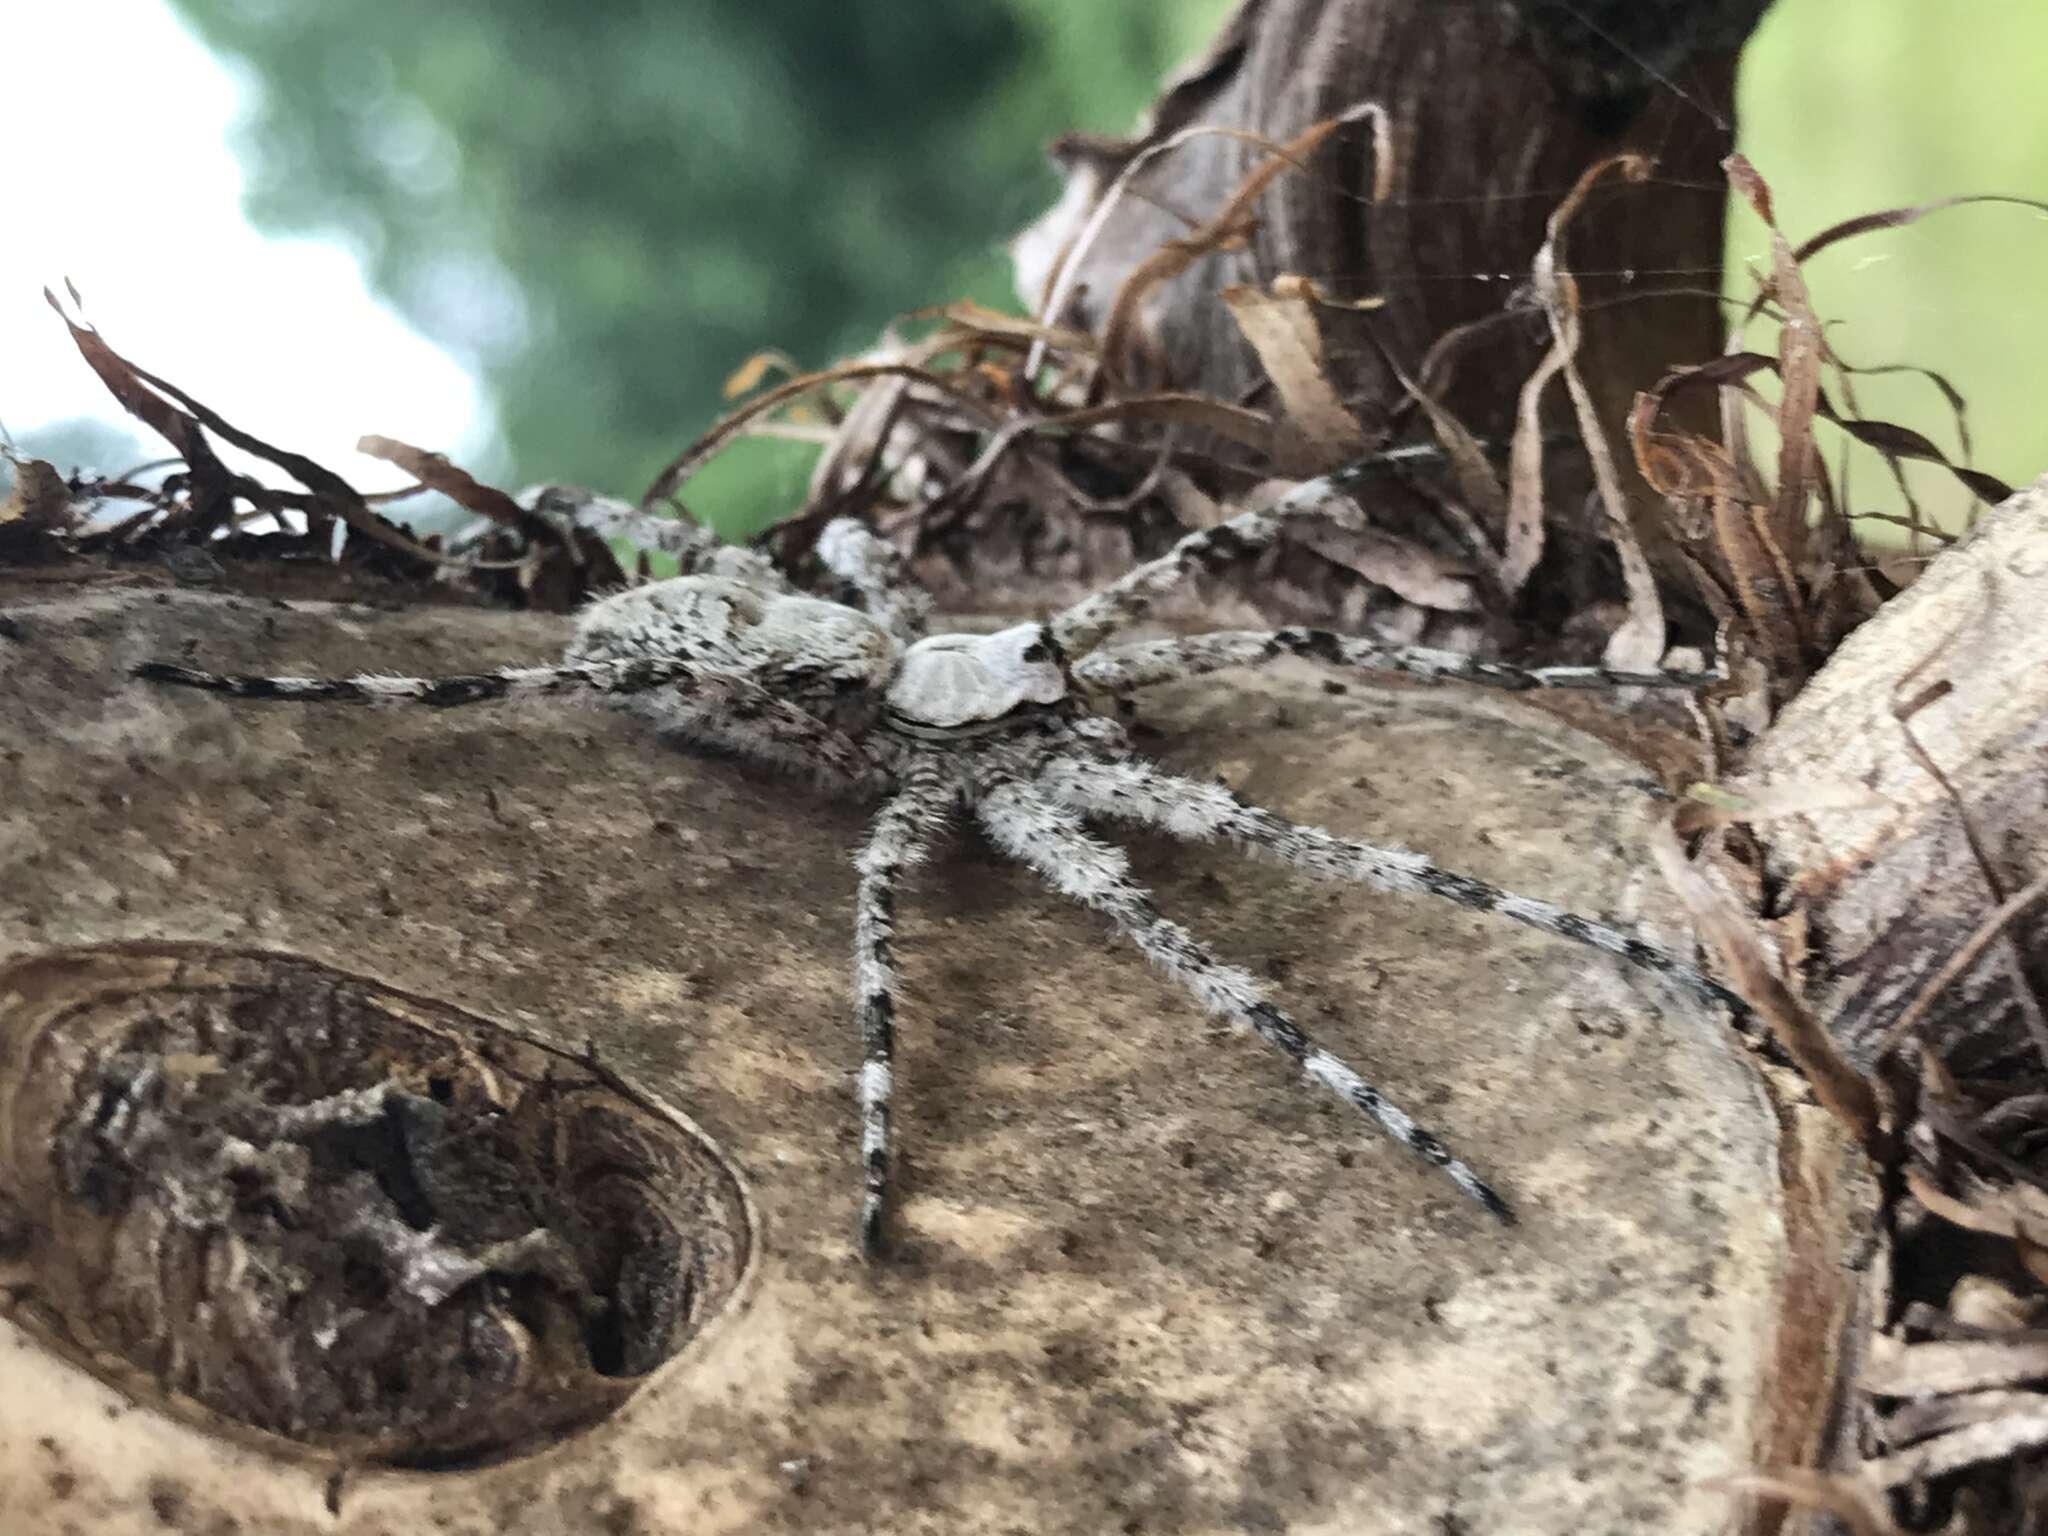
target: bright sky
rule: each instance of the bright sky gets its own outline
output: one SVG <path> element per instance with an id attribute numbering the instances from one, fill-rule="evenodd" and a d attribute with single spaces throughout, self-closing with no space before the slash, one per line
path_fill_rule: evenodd
<path id="1" fill-rule="evenodd" d="M 0 143 L 8 146 L 4 212 L 0 212 L 0 420 L 17 438 L 50 421 L 85 415 L 119 419 L 154 452 L 159 440 L 115 406 L 41 296 L 71 278 L 86 303 L 85 316 L 122 355 L 175 383 L 240 427 L 279 446 L 304 452 L 367 490 L 403 482 L 399 471 L 353 453 L 355 438 L 370 431 L 453 453 L 478 441 L 483 429 L 479 392 L 465 370 L 371 297 L 350 254 L 311 240 L 269 240 L 248 227 L 240 208 L 241 174 L 228 140 L 247 91 L 158 0 L 59 0 L 9 7 L 4 32 L 10 66 L 0 92 Z"/>

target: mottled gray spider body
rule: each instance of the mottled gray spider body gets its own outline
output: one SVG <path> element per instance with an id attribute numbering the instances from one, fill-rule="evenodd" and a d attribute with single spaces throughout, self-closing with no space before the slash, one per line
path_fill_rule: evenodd
<path id="1" fill-rule="evenodd" d="M 1441 869 L 1419 855 L 1336 837 L 1244 803 L 1225 788 L 1170 775 L 1140 757 L 1120 724 L 1090 706 L 1144 685 L 1287 656 L 1507 687 L 1700 686 L 1709 675 L 1582 668 L 1527 669 L 1309 630 L 1210 634 L 1116 646 L 1108 643 L 1170 588 L 1276 537 L 1287 518 L 1307 512 L 1353 519 L 1343 472 L 1302 486 L 1277 504 L 1187 536 L 1169 552 L 1053 617 L 989 634 L 923 634 L 929 607 L 889 549 L 851 520 L 829 524 L 817 543 L 820 560 L 851 601 L 804 596 L 761 554 L 721 547 L 692 527 L 556 486 L 527 494 L 533 509 L 673 555 L 684 574 L 606 597 L 583 612 L 562 663 L 456 677 L 236 678 L 152 662 L 139 676 L 249 698 L 463 705 L 518 696 L 580 693 L 620 703 L 664 732 L 819 775 L 836 790 L 880 797 L 882 807 L 856 860 L 855 1003 L 860 1032 L 864 1252 L 875 1252 L 888 1206 L 895 1005 L 895 895 L 903 871 L 921 861 L 957 812 L 973 817 L 991 844 L 1112 924 L 1207 1007 L 1280 1050 L 1309 1078 L 1360 1110 L 1504 1220 L 1507 1204 L 1459 1157 L 1267 998 L 1259 984 L 1159 913 L 1119 852 L 1088 829 L 1090 819 L 1139 822 L 1185 840 L 1221 840 L 1322 876 L 1443 898 L 1606 951 L 1716 998 L 1727 994 L 1669 954 L 1615 928 Z"/>

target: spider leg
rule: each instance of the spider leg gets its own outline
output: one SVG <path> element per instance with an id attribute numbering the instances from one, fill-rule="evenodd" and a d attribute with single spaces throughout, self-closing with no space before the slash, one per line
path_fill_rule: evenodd
<path id="1" fill-rule="evenodd" d="M 1384 644 L 1316 629 L 1288 628 L 1271 631 L 1224 631 L 1117 646 L 1092 653 L 1075 665 L 1075 677 L 1085 686 L 1108 694 L 1237 667 L 1256 667 L 1287 655 L 1338 666 L 1399 673 L 1432 681 L 1453 680 L 1513 691 L 1536 689 L 1701 688 L 1722 680 L 1719 673 L 1671 670 L 1627 671 L 1598 666 L 1555 666 L 1527 668 L 1438 649 Z"/>
<path id="2" fill-rule="evenodd" d="M 679 657 L 639 657 L 626 659 L 578 661 L 539 667 L 504 667 L 491 672 L 427 678 L 370 674 L 341 677 L 302 677 L 218 674 L 161 662 L 146 662 L 133 669 L 136 678 L 248 699 L 377 704 L 414 703 L 439 708 L 558 695 L 637 696 L 658 725 L 683 734 L 858 779 L 872 773 L 873 765 L 855 741 L 825 722 L 747 679 L 697 670 L 694 663 Z"/>
<path id="3" fill-rule="evenodd" d="M 860 875 L 856 909 L 854 969 L 856 1007 L 862 1043 L 862 1062 L 858 1082 L 864 1191 L 860 1227 L 862 1254 L 871 1260 L 879 1253 L 888 1205 L 889 1143 L 893 1072 L 896 977 L 894 957 L 895 903 L 899 873 L 923 861 L 934 833 L 944 828 L 955 795 L 930 763 L 913 763 L 905 774 L 899 791 L 883 805 L 855 862 Z"/>
<path id="4" fill-rule="evenodd" d="M 1317 512 L 1348 525 L 1359 525 L 1364 518 L 1343 493 L 1347 488 L 1368 478 L 1381 461 L 1375 456 L 1298 484 L 1269 508 L 1247 511 L 1214 526 L 1187 534 L 1162 556 L 1134 567 L 1117 581 L 1062 611 L 1047 623 L 1053 640 L 1067 657 L 1075 660 L 1097 649 L 1112 633 L 1144 618 L 1155 600 L 1198 574 L 1218 570 L 1277 538 L 1288 519 Z"/>
<path id="5" fill-rule="evenodd" d="M 909 643 L 925 635 L 932 605 L 931 597 L 918 586 L 898 552 L 853 518 L 837 517 L 825 525 L 816 543 L 817 556 L 831 573 L 856 591 L 866 612 L 901 642 Z"/>
<path id="6" fill-rule="evenodd" d="M 519 698 L 586 692 L 625 694 L 670 687 L 689 693 L 723 685 L 728 680 L 698 671 L 693 663 L 679 658 L 637 658 L 496 669 L 492 672 L 426 677 L 368 674 L 334 677 L 275 676 L 218 674 L 162 662 L 146 662 L 133 669 L 139 679 L 252 699 L 360 703 L 410 702 L 441 708 Z"/>
<path id="7" fill-rule="evenodd" d="M 1321 877 L 1358 882 L 1386 890 L 1437 897 L 1477 912 L 1490 913 L 1616 956 L 1637 967 L 1665 975 L 1702 998 L 1743 1008 L 1735 994 L 1663 949 L 1611 926 L 1543 901 L 1511 893 L 1472 877 L 1440 868 L 1422 855 L 1339 837 L 1243 802 L 1228 788 L 1171 775 L 1125 752 L 1112 752 L 1091 761 L 1053 758 L 1040 772 L 1038 782 L 1059 803 L 1073 810 L 1146 824 L 1186 841 L 1226 841 Z"/>
<path id="8" fill-rule="evenodd" d="M 580 487 L 556 484 L 529 487 L 516 498 L 526 509 L 555 517 L 604 538 L 619 540 L 635 550 L 675 559 L 678 575 L 714 575 L 749 581 L 774 591 L 789 591 L 789 584 L 767 555 L 725 543 L 708 530 L 683 518 L 662 516 Z"/>
<path id="9" fill-rule="evenodd" d="M 1515 1219 L 1503 1199 L 1438 1139 L 1337 1056 L 1316 1043 L 1294 1020 L 1266 999 L 1249 973 L 1220 961 L 1186 931 L 1159 914 L 1148 891 L 1130 878 L 1126 856 L 1088 833 L 1077 815 L 1034 788 L 1013 779 L 989 786 L 976 803 L 976 815 L 992 841 L 1067 896 L 1108 916 L 1143 953 L 1213 1012 L 1247 1028 L 1288 1057 L 1307 1076 L 1376 1121 L 1390 1137 L 1442 1169 L 1462 1191 L 1506 1222 Z"/>

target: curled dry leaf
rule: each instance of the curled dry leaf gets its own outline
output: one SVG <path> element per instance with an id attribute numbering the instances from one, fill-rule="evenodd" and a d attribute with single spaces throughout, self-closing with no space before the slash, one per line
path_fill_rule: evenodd
<path id="1" fill-rule="evenodd" d="M 1204 255 L 1242 240 L 1250 228 L 1253 206 L 1270 183 L 1286 169 L 1299 169 L 1337 129 L 1365 117 L 1376 123 L 1376 161 L 1382 168 L 1391 163 L 1385 152 L 1389 131 L 1385 112 L 1376 103 L 1365 103 L 1343 114 L 1317 122 L 1274 151 L 1245 175 L 1219 212 L 1185 236 L 1167 242 L 1133 268 L 1118 289 L 1103 327 L 1100 351 L 1105 369 L 1126 377 L 1144 300 L 1160 285 L 1190 267 Z M 1048 308 L 1047 318 L 1057 318 L 1059 310 Z"/>
<path id="2" fill-rule="evenodd" d="M 1005 341 L 1015 344 L 1044 344 L 1065 353 L 1086 356 L 1095 350 L 1095 339 L 1087 332 L 1009 314 L 972 301 L 958 301 L 944 307 L 940 312 L 965 339 L 972 341 Z M 1027 366 L 1024 371 L 1027 375 L 1037 370 Z"/>
<path id="3" fill-rule="evenodd" d="M 1823 1105 L 1837 1116 L 1866 1150 L 1878 1148 L 1882 1128 L 1875 1090 L 1842 1053 L 1819 1020 L 1798 1000 L 1768 959 L 1753 920 L 1732 907 L 1685 856 L 1667 823 L 1652 831 L 1651 850 L 1661 872 L 1696 920 L 1729 985 L 1747 1003 L 1800 1070 Z"/>
<path id="4" fill-rule="evenodd" d="M 1709 485 L 1675 476 L 1690 459 L 1675 449 L 1678 434 L 1660 432 L 1656 424 L 1672 398 L 1700 388 L 1726 388 L 1758 372 L 1777 372 L 1780 360 L 1764 353 L 1744 351 L 1725 354 L 1708 362 L 1672 370 L 1651 389 L 1638 397 L 1630 419 L 1639 466 L 1654 488 L 1666 496 L 1701 495 Z M 2012 487 L 1986 472 L 1954 463 L 1925 435 L 1899 424 L 1858 418 L 1837 410 L 1823 389 L 1816 392 L 1812 414 L 1880 452 L 1941 467 L 1988 505 L 2010 499 Z"/>
<path id="5" fill-rule="evenodd" d="M 2006 205 L 2048 214 L 2048 201 L 2007 194 L 1964 194 L 1858 215 L 1829 226 L 1798 245 L 1792 255 L 1801 263 L 1839 241 L 1876 230 L 1903 228 L 1929 215 L 1960 207 L 1979 205 Z"/>
<path id="6" fill-rule="evenodd" d="M 1540 416 L 1542 394 L 1550 382 L 1562 371 L 1568 358 L 1564 338 L 1554 338 L 1550 349 L 1527 378 L 1518 394 L 1515 423 L 1510 446 L 1505 529 L 1500 574 L 1503 587 L 1511 595 L 1519 593 L 1541 560 L 1544 541 L 1543 474 L 1543 434 Z"/>
<path id="7" fill-rule="evenodd" d="M 1533 261 L 1533 282 L 1562 356 L 1562 369 L 1594 475 L 1595 492 L 1604 511 L 1609 538 L 1620 562 L 1627 601 L 1627 620 L 1609 639 L 1604 655 L 1607 664 L 1628 670 L 1653 668 L 1666 648 L 1666 631 L 1661 594 L 1634 530 L 1602 422 L 1576 362 L 1580 331 L 1577 285 L 1559 261 L 1564 232 L 1597 181 L 1612 171 L 1635 183 L 1649 176 L 1650 162 L 1641 155 L 1625 154 L 1606 158 L 1587 169 L 1547 222 L 1546 238 Z"/>
<path id="8" fill-rule="evenodd" d="M 2021 1265 L 2035 1282 L 2048 1285 L 2048 1246 L 2032 1234 L 2048 1229 L 2048 1216 L 2028 1199 L 2029 1191 L 2023 1183 L 1997 1188 L 1980 1184 L 1973 1198 L 1961 1198 L 1941 1189 L 1923 1169 L 1908 1167 L 1902 1175 L 1908 1192 L 1927 1210 L 1955 1227 L 2009 1240 Z"/>
<path id="9" fill-rule="evenodd" d="M 546 520 L 518 504 L 509 494 L 478 481 L 440 454 L 383 436 L 365 435 L 357 440 L 357 452 L 392 463 L 412 474 L 421 485 L 445 495 L 462 507 L 525 535 L 531 543 L 544 544 L 556 542 L 556 532 Z"/>
<path id="10" fill-rule="evenodd" d="M 1287 474 L 1312 475 L 1364 454 L 1370 448 L 1363 429 L 1341 399 L 1324 371 L 1322 340 L 1314 308 L 1299 292 L 1281 292 L 1278 282 L 1272 292 L 1241 284 L 1224 288 L 1219 295 L 1270 378 L 1284 411 L 1285 426 L 1273 456 L 1276 468 Z"/>
<path id="11" fill-rule="evenodd" d="M 784 353 L 770 348 L 753 354 L 732 371 L 722 383 L 721 392 L 723 398 L 730 400 L 750 392 L 761 384 L 770 371 L 778 371 L 791 376 L 802 374 L 801 367 Z"/>
<path id="12" fill-rule="evenodd" d="M 1020 290 L 1038 292 L 1035 312 L 1040 323 L 1051 328 L 1066 314 L 1080 273 L 1090 252 L 1133 183 L 1163 158 L 1201 137 L 1233 138 L 1281 154 L 1284 146 L 1249 130 L 1220 124 L 1193 124 L 1141 148 L 1126 161 L 1099 198 L 1078 231 L 1058 245 L 1040 280 L 1036 275 L 1040 264 L 1026 251 L 1051 248 L 1064 221 L 1052 215 L 1019 240 L 1013 251 L 1018 261 Z M 1026 364 L 1026 374 L 1035 374 L 1044 361 L 1047 340 L 1035 341 Z M 1087 195 L 1093 191 L 1087 178 L 1077 177 L 1070 182 L 1070 191 Z"/>
<path id="13" fill-rule="evenodd" d="M 886 361 L 848 363 L 796 377 L 766 391 L 718 420 L 659 472 L 640 499 L 643 507 L 668 498 L 752 420 L 799 397 L 839 383 L 892 377 L 906 378 L 935 391 L 980 419 L 992 420 L 991 409 L 974 394 L 935 370 L 915 363 Z"/>
<path id="14" fill-rule="evenodd" d="M 387 437 L 366 434 L 355 444 L 359 452 L 394 464 L 412 474 L 421 484 L 445 495 L 464 508 L 522 536 L 527 554 L 516 566 L 519 586 L 529 599 L 551 608 L 569 608 L 587 596 L 591 588 L 623 584 L 625 574 L 603 539 L 589 532 L 554 523 L 521 505 L 505 492 L 480 482 L 442 455 Z"/>
<path id="15" fill-rule="evenodd" d="M 233 516 L 233 498 L 239 494 L 271 512 L 290 508 L 337 519 L 375 541 L 411 556 L 431 567 L 443 564 L 443 557 L 372 513 L 346 480 L 304 455 L 278 448 L 240 429 L 174 385 L 119 356 L 95 330 L 72 318 L 47 288 L 45 299 L 66 325 L 82 355 L 123 407 L 165 438 L 186 462 L 194 480 L 195 534 L 202 537 Z M 208 431 L 284 470 L 312 493 L 312 503 L 280 495 L 224 468 L 205 436 Z"/>
<path id="16" fill-rule="evenodd" d="M 1299 298 L 1322 308 L 1355 312 L 1369 312 L 1385 308 L 1387 301 L 1385 295 L 1371 295 L 1349 300 L 1335 298 L 1315 279 L 1299 274 L 1283 274 L 1272 280 L 1271 289 L 1276 296 Z"/>

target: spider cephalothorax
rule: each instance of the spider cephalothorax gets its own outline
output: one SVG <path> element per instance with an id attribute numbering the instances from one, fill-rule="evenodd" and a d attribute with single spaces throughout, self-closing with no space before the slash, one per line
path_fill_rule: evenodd
<path id="1" fill-rule="evenodd" d="M 1278 503 L 1188 536 L 1166 554 L 1051 618 L 986 634 L 924 635 L 930 605 L 888 548 L 849 519 L 827 525 L 816 546 L 823 567 L 849 594 L 845 603 L 803 594 L 762 554 L 720 546 L 692 527 L 564 487 L 528 493 L 529 507 L 676 557 L 683 575 L 608 596 L 583 612 L 562 663 L 446 678 L 225 676 L 152 662 L 139 676 L 253 698 L 462 705 L 517 696 L 578 693 L 617 701 L 668 733 L 814 773 L 836 788 L 883 802 L 856 863 L 855 1003 L 862 1041 L 863 1249 L 874 1251 L 887 1209 L 894 1049 L 896 885 L 958 813 L 972 816 L 994 848 L 1032 869 L 1056 890 L 1099 912 L 1210 1009 L 1282 1051 L 1305 1076 L 1361 1110 L 1503 1219 L 1509 1207 L 1468 1165 L 1266 997 L 1259 983 L 1160 914 L 1119 851 L 1089 830 L 1090 819 L 1149 824 L 1183 840 L 1226 841 L 1317 875 L 1442 898 L 1605 951 L 1717 998 L 1727 993 L 1661 949 L 1604 924 L 1442 869 L 1420 855 L 1337 837 L 1245 803 L 1224 787 L 1171 775 L 1144 760 L 1117 721 L 1088 707 L 1145 685 L 1288 656 L 1505 687 L 1700 686 L 1708 674 L 1567 667 L 1533 669 L 1304 629 L 1222 632 L 1116 645 L 1108 643 L 1174 585 L 1275 538 L 1287 518 L 1307 512 L 1352 519 L 1344 472 L 1302 485 Z"/>

